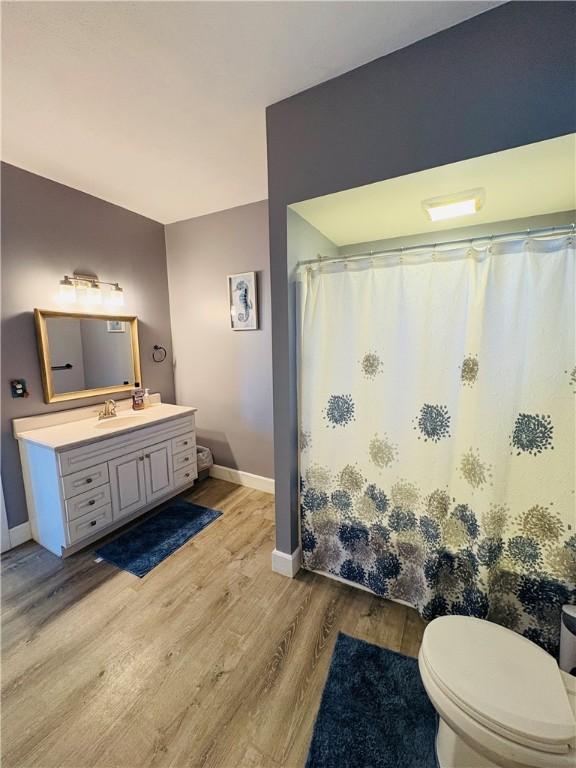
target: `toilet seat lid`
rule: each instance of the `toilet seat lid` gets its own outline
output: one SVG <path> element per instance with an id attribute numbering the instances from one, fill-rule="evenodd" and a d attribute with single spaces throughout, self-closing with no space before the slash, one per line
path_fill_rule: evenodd
<path id="1" fill-rule="evenodd" d="M 562 678 L 554 658 L 526 638 L 501 626 L 484 620 L 461 616 L 445 616 L 434 620 L 425 630 L 422 643 L 422 650 L 427 666 L 448 696 L 478 721 L 500 732 L 508 732 L 514 740 L 519 741 L 524 737 L 531 742 L 539 742 L 543 747 L 574 744 L 576 723 Z"/>

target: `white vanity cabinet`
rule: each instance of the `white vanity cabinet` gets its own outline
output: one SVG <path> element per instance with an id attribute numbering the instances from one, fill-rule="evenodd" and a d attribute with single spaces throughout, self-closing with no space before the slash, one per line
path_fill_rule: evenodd
<path id="1" fill-rule="evenodd" d="M 118 411 L 118 417 L 99 422 L 92 414 L 87 418 L 86 409 L 78 409 L 78 418 L 74 420 L 72 411 L 63 412 L 64 423 L 53 423 L 59 414 L 14 420 L 14 433 L 19 441 L 32 535 L 36 541 L 59 556 L 65 556 L 85 546 L 192 485 L 197 477 L 194 409 L 166 404 L 158 404 L 142 412 L 133 412 L 126 407 Z"/>

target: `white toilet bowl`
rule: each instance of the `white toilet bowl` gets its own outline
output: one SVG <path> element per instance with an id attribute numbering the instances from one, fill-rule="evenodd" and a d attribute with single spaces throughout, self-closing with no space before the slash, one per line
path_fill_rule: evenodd
<path id="1" fill-rule="evenodd" d="M 561 671 L 552 657 L 531 641 L 501 626 L 477 618 L 458 616 L 445 616 L 432 621 L 425 630 L 419 656 L 419 668 L 424 686 L 441 719 L 437 739 L 437 755 L 440 768 L 576 768 L 576 679 Z"/>

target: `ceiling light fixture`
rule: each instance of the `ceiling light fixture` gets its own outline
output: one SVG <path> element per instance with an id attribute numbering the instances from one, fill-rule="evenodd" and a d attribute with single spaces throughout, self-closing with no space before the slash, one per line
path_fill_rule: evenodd
<path id="1" fill-rule="evenodd" d="M 481 209 L 484 203 L 485 193 L 484 189 L 479 188 L 455 194 L 429 199 L 422 202 L 423 207 L 431 221 L 435 222 L 457 217 L 475 214 Z"/>

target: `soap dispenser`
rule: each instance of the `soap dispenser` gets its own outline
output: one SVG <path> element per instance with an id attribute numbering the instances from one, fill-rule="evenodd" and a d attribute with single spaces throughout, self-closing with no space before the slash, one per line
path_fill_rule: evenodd
<path id="1" fill-rule="evenodd" d="M 144 401 L 144 391 L 141 387 L 139 382 L 136 382 L 132 391 L 132 406 L 133 410 L 141 410 L 145 408 Z"/>

